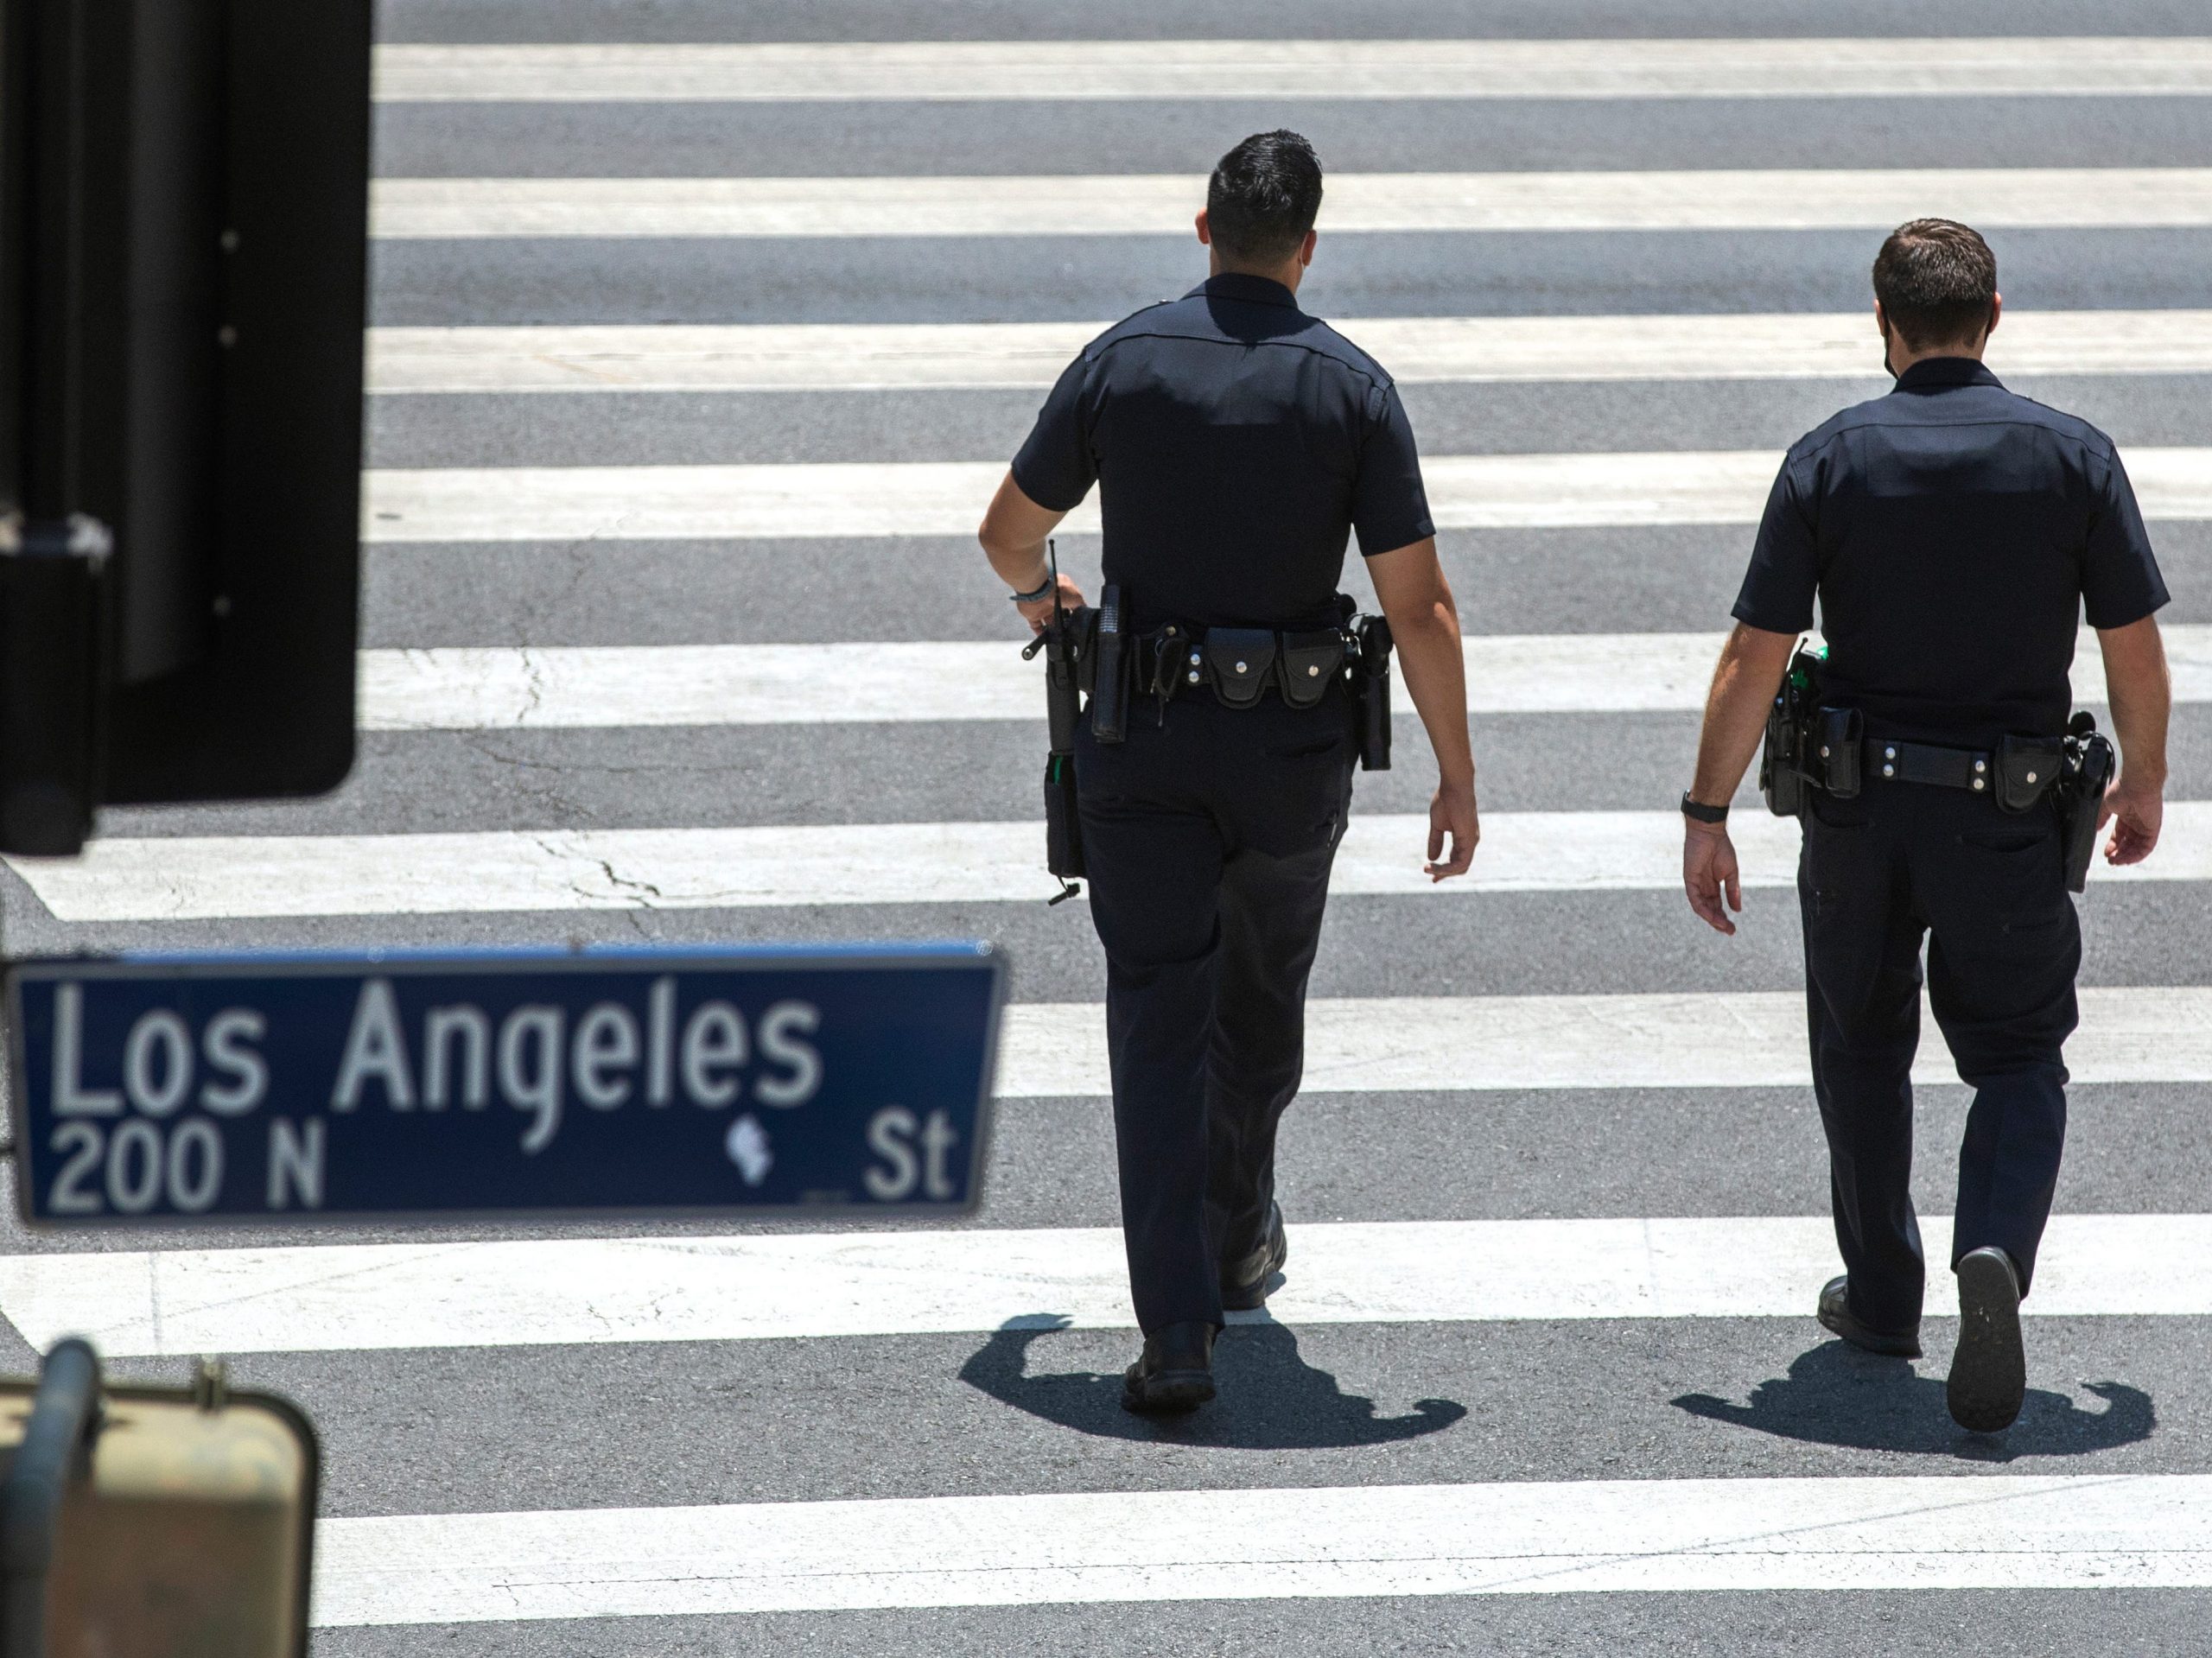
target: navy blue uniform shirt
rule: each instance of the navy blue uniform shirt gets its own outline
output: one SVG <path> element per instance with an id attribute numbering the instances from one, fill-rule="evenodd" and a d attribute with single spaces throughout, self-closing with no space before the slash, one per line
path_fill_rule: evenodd
<path id="1" fill-rule="evenodd" d="M 1300 311 L 1289 289 L 1265 278 L 1235 273 L 1215 276 L 1180 300 L 1149 307 L 1102 334 L 1062 373 L 1011 468 L 1027 497 L 1048 510 L 1072 510 L 1096 482 L 1102 490 L 1103 578 L 1122 587 L 1124 605 L 1139 628 L 1177 620 L 1206 626 L 1305 628 L 1332 626 L 1349 532 L 1368 556 L 1390 551 L 1433 534 L 1410 425 L 1389 374 L 1326 324 Z"/>
<path id="2" fill-rule="evenodd" d="M 1992 746 L 2003 734 L 2057 735 L 2071 711 L 2069 671 L 2082 614 L 2094 628 L 2118 628 L 2152 613 L 2168 600 L 2129 481 L 2110 438 L 2086 422 L 2012 393 L 1977 360 L 1944 357 L 1912 365 L 1889 395 L 1843 411 L 1796 444 L 1777 476 L 1733 615 L 1751 626 L 1785 633 L 1812 626 L 1815 592 L 1829 651 L 1827 690 L 1833 704 L 1863 708 L 1869 734 L 1968 746 Z"/>

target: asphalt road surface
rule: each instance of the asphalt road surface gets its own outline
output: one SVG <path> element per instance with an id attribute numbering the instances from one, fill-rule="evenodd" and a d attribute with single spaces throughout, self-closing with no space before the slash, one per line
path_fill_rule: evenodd
<path id="1" fill-rule="evenodd" d="M 2082 904 L 2093 1007 L 2056 1224 L 2030 1324 L 2029 1402 L 2009 1432 L 1962 1434 L 1948 1420 L 1941 1382 L 1955 1325 L 1932 1274 L 1927 1358 L 1879 1361 L 1814 1324 L 1828 1187 L 1810 1090 L 1729 1069 L 1801 981 L 1796 900 L 1785 884 L 1749 893 L 1742 937 L 1710 934 L 1667 885 L 1696 688 L 1625 708 L 1591 671 L 1473 715 L 1486 812 L 1562 815 L 1527 829 L 1512 878 L 1433 893 L 1377 875 L 1332 904 L 1313 989 L 1403 1060 L 1383 1087 L 1338 1070 L 1296 1105 L 1281 1150 L 1292 1255 L 1279 1320 L 1248 1320 L 1224 1335 L 1219 1402 L 1188 1423 L 1146 1422 L 1116 1405 L 1135 1335 L 1116 1309 L 1111 1134 L 1096 1056 L 1058 1067 L 1051 1033 L 1087 1030 L 1103 981 L 1084 905 L 1044 908 L 1041 829 L 964 886 L 882 827 L 1020 823 L 1033 817 L 1042 721 L 947 716 L 821 719 L 810 682 L 743 719 L 551 724 L 459 693 L 366 729 L 349 784 L 327 800 L 109 815 L 117 873 L 68 890 L 32 867 L 0 871 L 9 946 L 70 948 L 985 937 L 1010 961 L 1026 1086 L 1009 1081 L 976 1229 L 884 1241 L 883 1272 L 957 1257 L 978 1275 L 960 1318 L 906 1317 L 897 1286 L 818 1336 L 753 1319 L 741 1273 L 696 1318 L 650 1295 L 586 1340 L 546 1312 L 573 1273 L 639 1280 L 685 1255 L 743 1258 L 761 1228 L 369 1229 L 313 1244 L 283 1283 L 238 1268 L 296 1322 L 232 1355 L 244 1381 L 302 1402 L 324 1434 L 327 1468 L 316 1650 L 346 1658 L 403 1655 L 2177 1654 L 2212 1618 L 2211 1054 L 2202 816 L 2179 815 L 2160 856 L 2178 877 L 2094 882 Z M 1992 93 L 1917 95 L 1915 63 L 2094 28 L 2113 37 L 2186 37 L 2201 6 L 2118 0 L 2092 10 L 2023 0 L 385 0 L 387 47 L 456 48 L 442 101 L 385 101 L 376 116 L 384 179 L 787 179 L 800 206 L 784 232 L 628 238 L 569 222 L 556 233 L 383 241 L 373 254 L 372 321 L 427 348 L 582 356 L 588 367 L 556 389 L 392 390 L 372 397 L 367 466 L 397 476 L 450 469 L 730 468 L 626 474 L 631 499 L 768 487 L 753 467 L 853 467 L 794 478 L 800 499 L 891 515 L 884 533 L 639 538 L 620 504 L 554 540 L 398 540 L 370 526 L 364 645 L 390 653 L 494 650 L 439 670 L 465 691 L 471 674 L 584 674 L 569 695 L 648 706 L 641 686 L 691 647 L 1001 640 L 1020 634 L 965 537 L 897 531 L 915 473 L 873 469 L 1004 462 L 1040 395 L 1029 379 L 876 385 L 856 366 L 872 325 L 1103 324 L 1204 274 L 1201 251 L 1173 235 L 932 234 L 923 209 L 887 206 L 879 234 L 819 224 L 857 180 L 1186 175 L 1256 128 L 1288 125 L 1347 175 L 1923 169 L 1926 211 L 1962 186 L 1959 169 L 2212 168 L 2212 48 L 2185 38 L 2140 52 L 2094 87 L 2069 80 L 2110 42 L 2043 51 Z M 1880 226 L 1789 222 L 1786 192 L 1754 224 L 1329 232 L 1301 297 L 1359 339 L 1362 318 L 1674 319 L 1819 312 L 1864 330 L 1863 359 L 1815 375 L 1713 349 L 1671 372 L 1409 383 L 1424 449 L 1435 456 L 1776 452 L 1837 406 L 1880 391 L 1865 276 Z M 1751 534 L 1740 522 L 1670 521 L 1640 507 L 1440 539 L 1479 662 L 1498 635 L 1543 662 L 1576 637 L 1724 627 Z M 1154 96 L 1182 41 L 1534 41 L 1554 62 L 1594 41 L 1666 37 L 1693 67 L 1643 96 L 1440 94 L 1420 57 L 1272 98 L 1241 76 Z M 2212 233 L 2145 193 L 2066 184 L 2071 203 L 1992 232 L 2009 315 L 2212 308 Z M 2011 377 L 2106 426 L 2125 450 L 2165 451 L 2179 505 L 2155 530 L 2175 594 L 2166 620 L 2212 624 L 2212 378 L 2157 352 L 2061 360 Z M 592 326 L 820 325 L 820 381 L 777 390 L 660 387 L 612 359 L 590 366 Z M 54 1324 L 91 1324 L 105 1303 L 54 1309 L 28 1257 L 145 1251 L 117 1269 L 162 1293 L 224 1264 L 207 1254 L 304 1240 L 245 1230 L 30 1237 L 10 1226 L 0 1299 L 19 1364 Z M 463 1343 L 378 1329 L 365 1243 L 524 1240 L 467 1273 L 506 1274 L 502 1305 Z M 869 877 L 867 903 L 727 856 L 758 892 L 742 903 L 665 880 L 641 831 L 806 830 Z M 1923 1087 L 1916 1197 L 1933 1233 L 1948 1209 L 1966 1096 L 1954 1081 Z M 761 97 L 763 43 L 812 41 L 872 96 Z M 898 42 L 1005 42 L 1001 93 L 950 96 Z M 602 831 L 572 883 L 556 860 L 540 899 L 476 877 L 479 860 L 550 859 L 550 832 Z M 2177 711 L 2171 798 L 2212 799 L 2212 716 L 2197 689 Z M 1357 810 L 1399 816 L 1426 802 L 1427 749 L 1409 718 L 1395 771 L 1361 778 Z M 1101 96 L 1042 46 L 1149 42 L 1154 54 Z M 605 64 L 654 44 L 690 95 L 594 91 Z M 1459 1017 L 1516 1032 L 1508 1084 L 1430 1026 Z M 194 1349 L 156 1337 L 115 1367 L 176 1379 Z M 475 483 L 529 520 L 543 473 Z M 1095 540 L 1063 541 L 1078 574 L 1096 569 Z"/>

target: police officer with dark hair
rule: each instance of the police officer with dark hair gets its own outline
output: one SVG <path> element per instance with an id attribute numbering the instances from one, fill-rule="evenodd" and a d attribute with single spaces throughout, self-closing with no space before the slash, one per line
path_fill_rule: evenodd
<path id="1" fill-rule="evenodd" d="M 1433 880 L 1465 872 L 1478 834 L 1457 611 L 1438 561 L 1412 430 L 1389 374 L 1294 299 L 1314 250 L 1321 169 L 1306 139 L 1282 130 L 1251 137 L 1221 158 L 1195 224 L 1212 274 L 1183 298 L 1144 309 L 1093 340 L 1058 380 L 988 512 L 979 538 L 1024 617 L 1038 629 L 1084 595 L 1047 569 L 1046 536 L 1096 482 L 1102 494 L 1103 591 L 1097 617 L 1116 629 L 1128 702 L 1109 720 L 1096 692 L 1073 750 L 1092 917 L 1108 959 L 1107 1016 L 1123 1225 L 1143 1352 L 1127 1376 L 1125 1403 L 1138 1411 L 1188 1411 L 1214 1396 L 1211 1350 L 1225 1309 L 1262 1305 L 1287 1251 L 1273 1183 L 1276 1125 L 1301 1078 L 1304 995 L 1320 931 L 1331 862 L 1346 823 L 1356 743 L 1341 643 L 1351 606 L 1338 593 L 1349 536 L 1356 535 L 1440 765 L 1427 848 Z"/>
<path id="2" fill-rule="evenodd" d="M 1979 359 L 2002 314 L 1992 251 L 1967 226 L 1923 219 L 1894 232 L 1874 264 L 1875 312 L 1895 390 L 1837 416 L 1791 448 L 1774 486 L 1708 701 L 1694 780 L 1686 797 L 1685 886 L 1695 912 L 1726 934 L 1741 899 L 1726 810 L 1783 693 L 1812 706 L 1775 724 L 1767 780 L 1803 789 L 1799 879 L 1815 1091 L 1830 1151 L 1835 1229 L 1847 1273 L 1822 1289 L 1818 1319 L 1843 1339 L 1878 1353 L 1917 1357 L 1925 1265 L 1909 1185 L 1913 1117 L 1910 1075 L 1919 1033 L 1923 935 L 1928 997 L 1962 1079 L 1975 1089 L 1961 1150 L 1951 1255 L 1962 1320 L 1947 1388 L 1951 1414 L 1967 1429 L 1993 1432 L 2017 1418 L 2026 1382 L 2018 1316 L 2054 1194 L 2066 1119 L 2062 1045 L 2075 1026 L 2080 937 L 2065 857 L 2085 867 L 2090 840 L 2113 821 L 2107 860 L 2130 865 L 2150 854 L 2160 830 L 2170 688 L 2154 613 L 2168 600 L 2127 477 L 2110 439 L 2085 422 L 2009 392 Z M 2070 667 L 2082 612 L 2099 637 L 2122 760 L 2108 788 L 2110 751 L 2078 723 L 2069 746 Z M 1791 660 L 1817 595 L 1827 658 Z"/>

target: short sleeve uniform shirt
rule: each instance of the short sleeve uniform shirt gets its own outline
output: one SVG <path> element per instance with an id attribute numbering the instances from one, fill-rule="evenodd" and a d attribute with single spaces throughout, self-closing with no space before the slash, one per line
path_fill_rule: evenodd
<path id="1" fill-rule="evenodd" d="M 1300 311 L 1289 289 L 1262 277 L 1225 273 L 1185 295 L 1139 313 L 1095 340 L 1058 378 L 1012 466 L 1015 483 L 1034 503 L 1056 511 L 1074 509 L 1096 483 L 1101 490 L 1103 571 L 1139 628 L 1177 620 L 1206 626 L 1300 628 L 1332 626 L 1349 537 L 1369 556 L 1392 550 L 1433 534 L 1410 425 L 1389 374 L 1328 325 Z"/>
<path id="2" fill-rule="evenodd" d="M 2111 439 L 2086 422 L 2012 393 L 1977 360 L 1929 359 L 1909 368 L 1891 394 L 1840 413 L 1791 448 L 1774 486 L 1733 615 L 1753 627 L 1789 633 L 1813 626 L 1815 596 L 1829 650 L 1826 688 L 1834 703 L 1863 709 L 1870 734 L 1973 747 L 1992 745 L 2003 734 L 2057 735 L 2071 711 L 2069 673 L 2082 618 L 2098 629 L 2122 626 L 2156 612 L 2168 599 L 2128 479 Z"/>

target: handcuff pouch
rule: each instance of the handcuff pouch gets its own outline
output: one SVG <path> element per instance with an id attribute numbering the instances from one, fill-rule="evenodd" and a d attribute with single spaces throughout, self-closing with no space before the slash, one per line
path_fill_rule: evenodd
<path id="1" fill-rule="evenodd" d="M 2065 761 L 2064 746 L 2057 740 L 2007 734 L 2000 740 L 1995 759 L 1996 779 L 1995 794 L 1999 806 L 2007 813 L 2020 814 L 2031 810 L 2059 780 Z"/>
<path id="2" fill-rule="evenodd" d="M 1277 636 L 1272 630 L 1215 628 L 1207 629 L 1205 647 L 1217 695 L 1223 704 L 1234 708 L 1249 708 L 1256 704 L 1270 678 L 1277 651 Z"/>
<path id="3" fill-rule="evenodd" d="M 1306 709 L 1318 705 L 1332 683 L 1341 673 L 1346 659 L 1344 637 L 1339 630 L 1314 632 L 1283 634 L 1280 684 L 1284 701 L 1293 708 Z"/>

